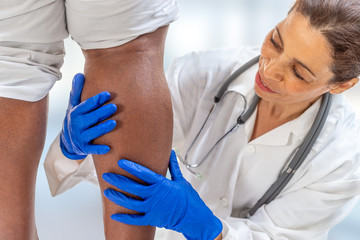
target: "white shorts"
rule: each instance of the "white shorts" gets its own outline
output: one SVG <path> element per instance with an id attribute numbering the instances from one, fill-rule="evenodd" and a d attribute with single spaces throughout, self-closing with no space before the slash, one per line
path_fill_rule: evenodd
<path id="1" fill-rule="evenodd" d="M 63 41 L 69 34 L 83 49 L 98 49 L 119 46 L 128 42 L 143 34 L 155 31 L 159 27 L 167 25 L 175 20 L 178 15 L 178 8 L 176 0 L 13 0 L 0 2 L 0 97 L 11 98 L 28 101 L 37 101 L 46 96 L 56 81 L 61 78 L 60 68 L 63 63 L 63 58 L 65 53 Z"/>

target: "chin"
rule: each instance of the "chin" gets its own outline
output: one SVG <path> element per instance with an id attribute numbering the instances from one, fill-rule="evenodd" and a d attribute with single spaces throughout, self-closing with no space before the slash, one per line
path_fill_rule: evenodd
<path id="1" fill-rule="evenodd" d="M 276 102 L 283 101 L 280 99 L 280 95 L 275 93 L 268 93 L 263 91 L 257 86 L 256 85 L 254 89 L 256 94 L 262 99 L 269 102 Z"/>

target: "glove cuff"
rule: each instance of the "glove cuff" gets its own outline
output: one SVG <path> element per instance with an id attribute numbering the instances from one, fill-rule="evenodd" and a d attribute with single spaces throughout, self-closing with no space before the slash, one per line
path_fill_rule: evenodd
<path id="1" fill-rule="evenodd" d="M 64 144 L 62 140 L 62 133 L 60 136 L 60 147 L 62 152 L 64 156 L 72 160 L 79 160 L 83 159 L 87 157 L 87 155 L 81 155 L 73 154 L 68 152 L 65 145 Z"/>

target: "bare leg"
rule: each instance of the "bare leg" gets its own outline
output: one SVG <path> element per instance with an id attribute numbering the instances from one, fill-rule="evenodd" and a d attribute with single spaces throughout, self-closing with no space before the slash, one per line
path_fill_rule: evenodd
<path id="1" fill-rule="evenodd" d="M 112 95 L 111 101 L 118 106 L 118 111 L 114 118 L 118 124 L 117 128 L 113 132 L 98 139 L 95 143 L 108 144 L 112 149 L 109 153 L 103 156 L 93 156 L 102 192 L 110 186 L 102 180 L 102 173 L 107 172 L 124 173 L 117 165 L 117 161 L 123 158 L 132 160 L 164 175 L 166 171 L 170 154 L 172 135 L 172 111 L 170 97 L 163 70 L 163 50 L 167 27 L 163 27 L 152 33 L 144 35 L 122 46 L 109 49 L 84 51 L 85 59 L 85 84 L 82 96 L 83 100 L 102 91 L 109 91 Z M 118 206 L 103 197 L 105 234 L 107 240 L 122 239 L 153 239 L 155 230 L 153 227 L 133 226 L 122 224 L 111 220 L 110 216 L 114 213 L 131 213 L 131 211 Z"/>
<path id="2" fill-rule="evenodd" d="M 31 240 L 38 239 L 36 231 L 34 212 L 34 206 L 35 186 L 37 170 L 44 143 L 46 131 L 48 97 L 35 103 L 10 99 L 0 98 L 0 153 L 0 219 L 0 239 L 23 240 Z"/>

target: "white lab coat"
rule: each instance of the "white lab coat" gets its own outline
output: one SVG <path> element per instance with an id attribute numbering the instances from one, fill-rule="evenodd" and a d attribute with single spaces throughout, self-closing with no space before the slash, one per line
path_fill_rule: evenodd
<path id="1" fill-rule="evenodd" d="M 248 211 L 262 196 L 283 170 L 288 162 L 289 157 L 302 141 L 310 127 L 320 106 L 320 99 L 298 118 L 283 125 L 248 143 L 256 116 L 256 110 L 249 120 L 221 143 L 216 148 L 202 165 L 194 170 L 202 174 L 202 181 L 196 178 L 180 163 L 184 176 L 198 192 L 207 205 L 223 223 L 223 238 L 231 240 L 304 239 L 326 239 L 328 230 L 344 218 L 351 210 L 357 201 L 360 190 L 360 143 L 357 139 L 360 133 L 359 121 L 343 96 L 337 94 L 333 99 L 329 115 L 324 127 L 307 158 L 278 197 L 269 204 L 262 207 L 252 216 L 247 218 Z M 236 50 L 219 50 L 190 54 L 175 60 L 168 72 L 167 76 L 173 102 L 174 116 L 174 139 L 173 144 L 183 156 L 201 127 L 212 105 L 214 96 L 224 80 L 240 66 L 260 52 L 255 48 L 243 48 Z M 196 143 L 189 154 L 188 161 L 193 162 L 204 156 L 212 145 L 234 124 L 244 105 L 239 92 L 250 102 L 254 94 L 253 87 L 257 66 L 254 66 L 233 82 Z M 53 194 L 59 194 L 83 180 L 97 182 L 90 155 L 80 166 L 62 155 L 57 138 L 49 151 L 45 164 L 50 186 Z M 172 231 L 158 231 L 157 238 L 170 240 L 185 239 L 182 235 Z"/>

